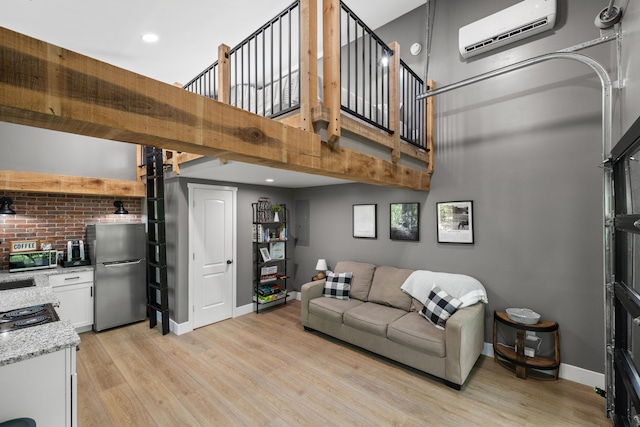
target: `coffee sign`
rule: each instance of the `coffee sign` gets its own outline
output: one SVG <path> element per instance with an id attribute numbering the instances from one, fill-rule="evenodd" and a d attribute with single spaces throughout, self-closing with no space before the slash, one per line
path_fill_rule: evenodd
<path id="1" fill-rule="evenodd" d="M 30 252 L 38 250 L 38 240 L 29 240 L 27 241 L 14 241 L 10 243 L 10 252 Z"/>

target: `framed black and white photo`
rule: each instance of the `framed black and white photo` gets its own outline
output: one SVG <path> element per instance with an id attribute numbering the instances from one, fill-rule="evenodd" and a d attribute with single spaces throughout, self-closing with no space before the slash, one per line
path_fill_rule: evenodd
<path id="1" fill-rule="evenodd" d="M 271 261 L 271 257 L 269 251 L 270 250 L 266 247 L 261 247 L 260 250 L 259 250 L 264 263 L 265 262 Z"/>
<path id="2" fill-rule="evenodd" d="M 419 203 L 394 203 L 390 204 L 390 239 L 395 240 L 400 240 L 419 241 Z"/>
<path id="3" fill-rule="evenodd" d="M 473 205 L 473 201 L 458 201 L 454 202 L 437 202 L 437 235 L 438 243 L 450 243 L 473 244 L 474 240 Z"/>
<path id="4" fill-rule="evenodd" d="M 377 220 L 376 216 L 377 212 L 377 204 L 358 204 L 353 206 L 353 238 L 377 238 Z"/>

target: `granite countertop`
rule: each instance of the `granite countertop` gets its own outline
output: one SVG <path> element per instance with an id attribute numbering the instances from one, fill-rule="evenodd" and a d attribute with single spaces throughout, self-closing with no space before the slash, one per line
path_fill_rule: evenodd
<path id="1" fill-rule="evenodd" d="M 70 347 L 74 347 L 80 344 L 80 338 L 69 320 L 63 320 L 55 322 L 15 331 L 8 332 L 0 335 L 0 366 L 17 362 Z"/>
<path id="2" fill-rule="evenodd" d="M 10 332 L 0 334 L 0 366 L 17 362 L 70 347 L 75 347 L 80 343 L 80 339 L 69 319 L 59 321 Z M 71 273 L 81 271 L 94 270 L 91 266 L 68 268 L 57 268 L 30 272 L 12 273 L 0 272 L 0 282 L 19 280 L 32 277 L 35 281 L 36 287 L 31 287 L 0 291 L 0 312 L 39 304 L 50 303 L 55 307 L 59 306 L 59 301 L 54 290 L 49 285 L 49 275 Z"/>
<path id="3" fill-rule="evenodd" d="M 50 303 L 55 307 L 59 306 L 59 299 L 51 287 L 47 286 L 38 286 L 32 287 L 0 291 L 0 312 L 5 312 L 15 309 L 22 308 L 34 305 Z"/>
<path id="4" fill-rule="evenodd" d="M 59 266 L 55 268 L 46 269 L 22 272 L 18 272 L 10 273 L 6 270 L 0 271 L 0 282 L 19 280 L 32 277 L 36 280 L 36 286 L 49 286 L 48 281 L 48 277 L 52 275 L 70 273 L 85 271 L 93 271 L 94 267 L 90 265 L 84 266 L 64 268 Z"/>

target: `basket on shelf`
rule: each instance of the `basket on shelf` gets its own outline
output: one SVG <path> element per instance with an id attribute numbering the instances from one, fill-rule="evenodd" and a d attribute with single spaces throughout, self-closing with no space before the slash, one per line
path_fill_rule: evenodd
<path id="1" fill-rule="evenodd" d="M 273 218 L 272 205 L 270 197 L 260 197 L 258 200 L 257 207 L 256 212 L 257 210 L 257 222 L 271 222 Z"/>

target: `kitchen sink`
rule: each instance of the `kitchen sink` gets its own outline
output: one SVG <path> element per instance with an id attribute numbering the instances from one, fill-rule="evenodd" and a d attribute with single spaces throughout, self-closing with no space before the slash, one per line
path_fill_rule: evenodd
<path id="1" fill-rule="evenodd" d="M 35 282 L 33 278 L 17 280 L 14 281 L 0 282 L 0 291 L 4 290 L 8 290 L 35 286 Z"/>

